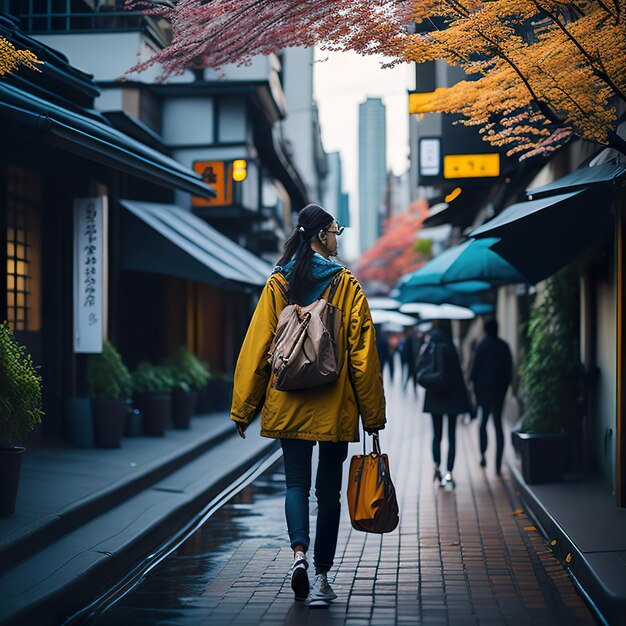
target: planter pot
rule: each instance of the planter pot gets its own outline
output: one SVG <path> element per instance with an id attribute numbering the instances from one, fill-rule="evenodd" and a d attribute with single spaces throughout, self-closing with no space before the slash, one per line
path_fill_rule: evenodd
<path id="1" fill-rule="evenodd" d="M 197 412 L 200 414 L 206 414 L 215 412 L 215 388 L 214 381 L 210 380 L 205 386 L 198 390 L 198 395 Z"/>
<path id="2" fill-rule="evenodd" d="M 0 447 L 0 476 L 3 478 L 0 481 L 0 518 L 14 514 L 18 486 L 19 482 L 22 452 L 26 449 L 22 446 Z"/>
<path id="3" fill-rule="evenodd" d="M 144 417 L 141 411 L 137 409 L 132 409 L 127 412 L 125 429 L 124 432 L 124 436 L 129 437 L 137 437 L 143 435 L 143 427 Z"/>
<path id="4" fill-rule="evenodd" d="M 172 410 L 171 417 L 174 428 L 181 429 L 189 428 L 191 416 L 194 414 L 197 402 L 197 391 L 184 392 L 176 389 L 172 394 Z"/>
<path id="5" fill-rule="evenodd" d="M 564 475 L 569 463 L 570 439 L 568 435 L 561 433 L 548 433 L 544 434 L 516 432 L 522 464 L 522 471 L 524 479 L 527 484 L 539 484 L 563 481 Z"/>
<path id="6" fill-rule="evenodd" d="M 172 393 L 156 394 L 142 394 L 137 397 L 137 405 L 143 414 L 143 431 L 146 436 L 163 436 L 170 415 L 172 410 Z"/>
<path id="7" fill-rule="evenodd" d="M 220 386 L 222 381 L 215 378 L 213 378 L 206 384 L 207 409 L 207 413 L 214 413 L 220 410 Z"/>
<path id="8" fill-rule="evenodd" d="M 213 381 L 214 383 L 215 411 L 225 411 L 230 409 L 232 397 L 232 391 L 233 385 L 231 381 L 219 379 Z"/>
<path id="9" fill-rule="evenodd" d="M 65 413 L 67 420 L 67 426 L 71 443 L 76 447 L 81 448 L 94 448 L 94 423 L 92 413 L 91 402 L 89 398 L 70 397 L 65 400 Z"/>
<path id="10" fill-rule="evenodd" d="M 221 403 L 220 410 L 226 411 L 230 409 L 232 403 L 233 387 L 233 382 L 228 380 L 222 380 L 221 383 Z"/>
<path id="11" fill-rule="evenodd" d="M 129 404 L 127 400 L 91 400 L 94 423 L 95 442 L 97 447 L 106 448 L 116 448 L 121 446 L 121 439 L 124 431 Z"/>

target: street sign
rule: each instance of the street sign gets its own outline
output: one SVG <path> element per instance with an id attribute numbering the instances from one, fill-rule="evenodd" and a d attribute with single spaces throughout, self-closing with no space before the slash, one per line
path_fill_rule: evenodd
<path id="1" fill-rule="evenodd" d="M 108 288 L 107 271 L 107 228 L 108 224 L 107 213 L 107 196 L 89 198 L 77 198 L 74 202 L 74 270 L 73 284 L 74 328 L 74 353 L 101 353 L 106 327 L 106 296 Z"/>
<path id="2" fill-rule="evenodd" d="M 213 187 L 217 193 L 215 198 L 210 199 L 194 196 L 191 204 L 196 207 L 209 206 L 224 206 L 232 204 L 232 166 L 230 162 L 218 161 L 195 161 L 193 164 L 193 170 L 201 175 L 204 182 Z"/>
<path id="3" fill-rule="evenodd" d="M 435 96 L 439 95 L 443 92 L 449 90 L 446 88 L 438 88 L 431 92 L 413 92 L 409 93 L 409 114 L 415 114 L 422 115 L 428 113 L 436 113 L 442 111 L 438 111 L 434 108 L 432 103 Z"/>
<path id="4" fill-rule="evenodd" d="M 443 159 L 443 174 L 445 179 L 496 177 L 500 176 L 500 155 L 497 153 L 489 154 L 465 154 L 445 155 Z"/>
<path id="5" fill-rule="evenodd" d="M 437 138 L 421 138 L 419 141 L 419 170 L 420 176 L 439 176 L 441 168 L 441 139 Z"/>

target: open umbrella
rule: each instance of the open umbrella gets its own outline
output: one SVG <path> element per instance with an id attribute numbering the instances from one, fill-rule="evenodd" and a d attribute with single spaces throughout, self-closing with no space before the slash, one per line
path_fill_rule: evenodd
<path id="1" fill-rule="evenodd" d="M 417 314 L 423 320 L 445 319 L 456 320 L 474 319 L 475 313 L 469 308 L 449 304 L 437 305 L 426 303 L 413 302 L 405 304 L 400 307 L 400 312 L 408 314 Z"/>
<path id="2" fill-rule="evenodd" d="M 390 323 L 405 326 L 411 326 L 417 324 L 418 320 L 415 318 L 397 311 L 374 309 L 370 311 L 374 324 L 383 324 Z"/>
<path id="3" fill-rule="evenodd" d="M 409 286 L 406 284 L 399 285 L 397 289 L 393 291 L 391 295 L 396 298 L 402 303 L 415 302 L 437 304 L 450 304 L 468 307 L 471 305 L 484 302 L 484 294 L 492 287 L 487 283 L 482 283 L 474 281 L 474 283 L 455 284 L 454 287 L 446 285 L 437 285 Z M 458 289 L 461 285 L 464 290 Z"/>
<path id="4" fill-rule="evenodd" d="M 497 238 L 486 238 L 481 240 L 471 239 L 448 249 L 412 273 L 404 285 L 408 287 L 431 285 L 451 285 L 457 283 L 466 283 L 483 282 L 490 286 L 527 282 L 525 278 L 507 261 L 490 248 L 498 242 Z"/>
<path id="5" fill-rule="evenodd" d="M 368 298 L 368 302 L 370 309 L 397 310 L 400 306 L 400 302 L 392 298 L 384 297 L 372 297 Z"/>

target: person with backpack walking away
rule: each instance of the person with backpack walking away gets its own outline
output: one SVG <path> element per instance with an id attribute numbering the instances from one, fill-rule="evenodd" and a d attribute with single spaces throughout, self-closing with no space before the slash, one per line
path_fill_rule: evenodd
<path id="1" fill-rule="evenodd" d="M 488 444 L 487 431 L 487 422 L 492 415 L 496 434 L 496 459 L 495 468 L 497 476 L 501 475 L 501 468 L 504 446 L 504 438 L 502 424 L 502 412 L 507 390 L 511 382 L 512 376 L 512 358 L 510 349 L 507 343 L 498 337 L 498 322 L 494 319 L 489 319 L 483 324 L 486 336 L 476 347 L 470 378 L 477 404 L 481 407 L 480 441 L 481 467 L 487 466 L 485 456 Z"/>
<path id="2" fill-rule="evenodd" d="M 230 416 L 243 438 L 248 424 L 261 410 L 261 436 L 280 439 L 283 452 L 286 483 L 285 511 L 290 542 L 295 557 L 289 573 L 296 600 L 306 600 L 310 607 L 328 607 L 336 595 L 326 577 L 334 562 L 339 525 L 342 473 L 350 442 L 359 441 L 359 414 L 365 430 L 372 435 L 385 427 L 385 402 L 374 328 L 367 301 L 358 280 L 345 268 L 329 259 L 337 254 L 337 238 L 344 229 L 321 207 L 312 203 L 299 212 L 297 228 L 285 244 L 284 253 L 262 292 L 243 343 L 235 370 L 233 400 Z M 312 449 L 319 442 L 319 461 L 315 485 L 318 510 L 314 548 L 315 580 L 310 588 L 307 552 L 310 546 L 309 513 Z"/>
<path id="3" fill-rule="evenodd" d="M 470 411 L 470 405 L 458 355 L 451 338 L 451 326 L 449 320 L 434 320 L 432 329 L 427 335 L 417 363 L 417 382 L 426 389 L 423 411 L 431 414 L 433 427 L 432 451 L 434 466 L 434 480 L 447 489 L 454 489 L 455 485 L 452 473 L 454 468 L 456 452 L 456 427 L 458 415 Z M 446 473 L 442 479 L 441 467 L 441 442 L 443 434 L 443 416 L 447 415 L 448 435 L 448 451 Z"/>

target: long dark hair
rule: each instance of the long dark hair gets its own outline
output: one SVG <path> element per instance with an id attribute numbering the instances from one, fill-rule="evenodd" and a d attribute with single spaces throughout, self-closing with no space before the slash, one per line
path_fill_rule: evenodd
<path id="1" fill-rule="evenodd" d="M 309 204 L 299 212 L 297 225 L 293 233 L 285 242 L 283 256 L 278 260 L 278 265 L 283 266 L 295 256 L 295 263 L 288 277 L 288 289 L 287 294 L 290 301 L 299 303 L 307 292 L 312 286 L 314 282 L 311 272 L 311 259 L 313 252 L 310 245 L 313 238 L 318 235 L 319 231 L 329 227 L 335 219 L 318 204 Z"/>

